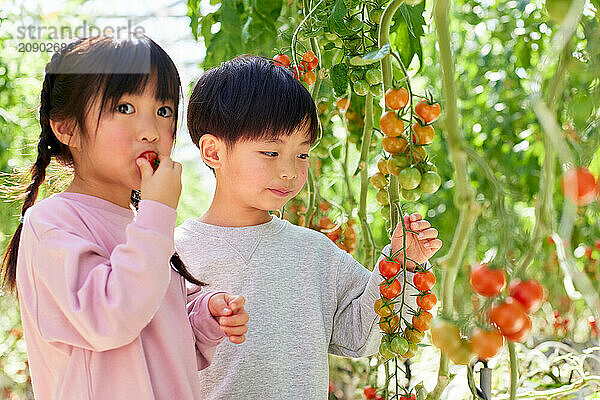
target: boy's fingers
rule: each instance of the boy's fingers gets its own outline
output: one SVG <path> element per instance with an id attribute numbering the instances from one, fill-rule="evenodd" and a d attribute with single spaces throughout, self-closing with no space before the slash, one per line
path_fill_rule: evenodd
<path id="1" fill-rule="evenodd" d="M 429 229 L 423 231 L 419 233 L 418 238 L 419 240 L 434 239 L 438 236 L 438 232 L 437 229 L 433 228 L 429 228 Z"/>
<path id="2" fill-rule="evenodd" d="M 148 160 L 142 157 L 140 157 L 136 159 L 136 163 L 140 171 L 142 180 L 144 180 L 148 178 L 153 175 L 153 170 Z"/>
<path id="3" fill-rule="evenodd" d="M 224 296 L 217 294 L 212 296 L 209 302 L 210 311 L 213 316 L 221 317 L 227 315 L 231 315 L 232 313 L 231 309 L 229 308 Z"/>
<path id="4" fill-rule="evenodd" d="M 240 344 L 244 342 L 245 340 L 245 335 L 240 335 L 242 336 L 230 336 L 228 337 L 230 342 L 237 344 Z"/>
<path id="5" fill-rule="evenodd" d="M 230 309 L 235 312 L 240 310 L 243 309 L 245 303 L 245 299 L 243 296 L 237 295 L 232 295 L 226 294 L 225 299 Z"/>
<path id="6" fill-rule="evenodd" d="M 414 222 L 422 219 L 422 216 L 418 213 L 414 213 L 410 215 L 410 221 L 412 221 Z"/>
<path id="7" fill-rule="evenodd" d="M 433 239 L 424 243 L 424 247 L 428 248 L 431 250 L 435 251 L 439 250 L 442 246 L 442 241 L 439 239 Z"/>
<path id="8" fill-rule="evenodd" d="M 241 336 L 247 333 L 248 329 L 246 325 L 241 325 L 243 326 L 233 327 L 221 327 L 222 332 L 223 331 L 225 335 L 230 336 Z"/>
<path id="9" fill-rule="evenodd" d="M 219 320 L 219 324 L 222 326 L 240 326 L 245 324 L 249 321 L 249 317 L 248 313 L 244 311 L 232 316 L 224 317 L 223 317 Z"/>
<path id="10" fill-rule="evenodd" d="M 427 229 L 431 227 L 431 225 L 428 221 L 424 220 L 419 220 L 421 221 L 413 222 L 411 225 L 412 230 L 417 231 Z"/>

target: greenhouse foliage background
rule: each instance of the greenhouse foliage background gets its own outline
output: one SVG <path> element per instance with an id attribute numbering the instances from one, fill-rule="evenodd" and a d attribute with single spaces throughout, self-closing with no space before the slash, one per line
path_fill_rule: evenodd
<path id="1" fill-rule="evenodd" d="M 185 83 L 191 83 L 202 71 L 240 54 L 251 53 L 272 57 L 285 52 L 296 66 L 305 52 L 312 49 L 319 59 L 314 82 L 307 86 L 318 106 L 323 138 L 312 151 L 310 185 L 285 209 L 284 218 L 323 231 L 371 269 L 373 257 L 389 240 L 385 217 L 368 178 L 376 173 L 383 153 L 379 118 L 386 110 L 382 94 L 392 82 L 411 85 L 412 93 L 431 96 L 441 105 L 442 115 L 434 124 L 435 138 L 426 148 L 427 158 L 442 179 L 439 190 L 410 202 L 395 196 L 404 212 L 420 212 L 436 227 L 445 245 L 432 261 L 438 284 L 432 289 L 439 301 L 433 313 L 449 317 L 467 339 L 479 319 L 477 311 L 488 309 L 493 302 L 475 294 L 468 280 L 472 265 L 485 261 L 505 270 L 510 280 L 519 277 L 537 279 L 547 291 L 544 305 L 530 317 L 534 326 L 526 342 L 506 345 L 490 362 L 493 398 L 596 398 L 600 387 L 600 362 L 598 346 L 600 233 L 598 200 L 579 208 L 566 200 L 560 183 L 564 172 L 577 165 L 589 169 L 597 179 L 600 169 L 598 150 L 600 143 L 600 3 L 596 0 L 496 1 L 434 0 L 403 2 L 378 0 L 235 0 L 200 2 L 192 0 L 163 6 L 187 39 L 186 50 L 198 53 L 192 67 L 177 65 L 191 73 Z M 85 9 L 86 2 L 68 1 L 60 3 L 59 11 L 45 13 L 39 8 L 2 0 L 0 10 L 0 167 L 5 185 L 15 184 L 14 170 L 26 168 L 32 160 L 39 128 L 37 110 L 44 66 L 51 54 L 45 52 L 19 52 L 14 32 L 19 24 L 57 26 L 96 22 L 94 8 Z M 400 386 L 414 388 L 418 398 L 473 398 L 481 364 L 467 368 L 442 357 L 427 334 L 415 357 L 410 359 L 411 381 L 400 376 L 387 395 Z M 16 297 L 4 293 L 0 300 L 0 398 L 14 399 L 32 398 Z M 383 388 L 389 363 L 379 356 L 354 360 L 330 357 L 330 399 L 364 399 L 364 386 Z M 209 204 L 213 183 L 181 127 L 175 154 L 184 162 L 184 189 L 177 222 L 201 213 Z M 7 198 L 0 207 L 0 239 L 4 247 L 18 223 L 19 202 Z M 392 75 L 383 73 L 383 85 L 374 83 L 364 96 L 351 73 L 386 64 L 392 66 Z M 374 55 L 382 46 L 380 31 L 383 11 L 395 2 L 399 8 L 387 25 L 391 48 Z M 156 25 L 145 33 L 176 50 L 178 44 Z M 45 191 L 59 190 L 62 181 L 58 172 Z M 337 100 L 350 97 L 349 105 Z M 509 362 L 516 353 L 520 362 Z"/>

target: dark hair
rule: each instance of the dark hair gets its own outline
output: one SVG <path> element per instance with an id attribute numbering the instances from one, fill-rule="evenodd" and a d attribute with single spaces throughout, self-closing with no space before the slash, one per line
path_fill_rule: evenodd
<path id="1" fill-rule="evenodd" d="M 61 121 L 71 120 L 80 127 L 80 132 L 85 133 L 85 120 L 91 104 L 100 96 L 100 112 L 98 116 L 98 124 L 103 111 L 108 110 L 112 112 L 124 94 L 142 94 L 151 78 L 156 80 L 156 98 L 161 101 L 173 101 L 175 121 L 172 134 L 175 138 L 180 94 L 181 90 L 179 75 L 173 62 L 164 50 L 148 37 L 138 34 L 133 39 L 119 40 L 103 37 L 86 38 L 75 40 L 54 54 L 45 68 L 45 76 L 42 88 L 39 114 L 41 130 L 37 145 L 37 157 L 30 170 L 31 182 L 25 190 L 21 216 L 36 202 L 39 189 L 46 177 L 46 170 L 53 157 L 60 163 L 67 166 L 73 166 L 73 159 L 69 147 L 57 139 L 50 125 L 50 120 Z M 21 233 L 23 225 L 21 221 L 5 252 L 2 262 L 2 283 L 12 291 L 16 289 L 16 267 Z M 171 259 L 172 266 L 187 280 L 198 285 L 204 285 L 189 273 L 176 253 Z"/>
<path id="2" fill-rule="evenodd" d="M 309 92 L 293 75 L 290 70 L 276 64 L 270 59 L 253 55 L 243 55 L 223 63 L 219 66 L 204 73 L 197 82 L 190 97 L 187 115 L 187 125 L 193 143 L 197 146 L 201 136 L 209 133 L 221 139 L 229 146 L 241 141 L 278 138 L 282 135 L 291 135 L 297 129 L 306 129 L 312 143 L 316 142 L 318 135 L 318 118 L 315 104 Z"/>

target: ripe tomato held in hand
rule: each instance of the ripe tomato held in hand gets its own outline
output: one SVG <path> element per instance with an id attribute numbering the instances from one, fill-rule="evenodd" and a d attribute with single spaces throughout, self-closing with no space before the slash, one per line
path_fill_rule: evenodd
<path id="1" fill-rule="evenodd" d="M 390 260 L 386 258 L 379 261 L 379 270 L 381 274 L 386 278 L 391 278 L 395 276 L 400 270 L 402 266 L 398 260 Z"/>
<path id="2" fill-rule="evenodd" d="M 390 284 L 389 281 L 383 281 L 379 286 L 380 292 L 382 296 L 388 299 L 392 299 L 396 297 L 401 293 L 402 287 L 398 279 L 394 279 Z"/>
<path id="3" fill-rule="evenodd" d="M 592 202 L 596 196 L 597 192 L 596 180 L 592 173 L 587 168 L 577 167 L 569 170 L 564 173 L 561 179 L 561 188 L 566 199 L 579 206 L 584 206 Z"/>
<path id="4" fill-rule="evenodd" d="M 414 327 L 420 331 L 423 332 L 429 329 L 433 318 L 433 315 L 427 311 L 423 310 L 418 314 L 413 316 L 412 321 Z"/>
<path id="5" fill-rule="evenodd" d="M 430 271 L 425 272 L 416 272 L 413 277 L 413 281 L 414 285 L 419 291 L 424 292 L 429 292 L 434 285 L 436 281 L 435 275 Z"/>
<path id="6" fill-rule="evenodd" d="M 146 151 L 141 154 L 138 158 L 141 157 L 146 159 L 151 165 L 153 169 L 153 171 L 156 171 L 160 163 L 160 161 L 156 152 L 152 151 Z"/>
<path id="7" fill-rule="evenodd" d="M 419 307 L 424 310 L 431 310 L 437 303 L 437 298 L 434 293 L 429 292 L 421 296 L 417 297 L 417 301 L 416 302 L 418 306 Z"/>
<path id="8" fill-rule="evenodd" d="M 496 330 L 485 330 L 476 328 L 471 336 L 470 341 L 473 352 L 477 355 L 480 360 L 486 361 L 496 355 L 502 346 L 504 341 L 502 334 Z"/>
<path id="9" fill-rule="evenodd" d="M 290 57 L 284 54 L 279 54 L 274 57 L 274 60 L 277 65 L 288 67 L 290 66 Z"/>
<path id="10" fill-rule="evenodd" d="M 474 291 L 483 296 L 488 297 L 493 297 L 499 295 L 505 287 L 506 281 L 506 275 L 502 269 L 495 269 L 489 268 L 487 264 L 481 263 L 473 266 L 470 273 L 470 283 L 474 290 Z"/>
<path id="11" fill-rule="evenodd" d="M 385 105 L 392 110 L 396 110 L 404 108 L 408 104 L 409 100 L 409 95 L 408 91 L 404 88 L 396 89 L 391 88 L 386 91 L 385 96 Z"/>
<path id="12" fill-rule="evenodd" d="M 538 310 L 543 302 L 544 296 L 544 289 L 538 281 L 532 279 L 523 281 L 516 279 L 509 284 L 509 291 L 510 295 L 523 305 L 527 313 L 533 313 Z"/>
<path id="13" fill-rule="evenodd" d="M 420 101 L 415 107 L 415 111 L 418 116 L 425 124 L 429 124 L 435 121 L 439 118 L 441 111 L 441 106 L 437 103 L 430 104 L 425 101 Z"/>
<path id="14" fill-rule="evenodd" d="M 528 316 L 526 315 L 524 307 L 517 301 L 511 297 L 508 297 L 504 302 L 493 307 L 490 312 L 490 319 L 500 330 L 505 337 L 514 334 L 520 331 L 527 322 Z"/>

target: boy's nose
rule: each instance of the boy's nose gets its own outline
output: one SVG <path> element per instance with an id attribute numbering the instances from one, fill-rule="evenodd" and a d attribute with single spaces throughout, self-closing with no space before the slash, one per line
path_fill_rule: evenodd
<path id="1" fill-rule="evenodd" d="M 297 176 L 297 174 L 295 166 L 289 166 L 282 168 L 279 175 L 281 179 L 295 179 Z"/>

